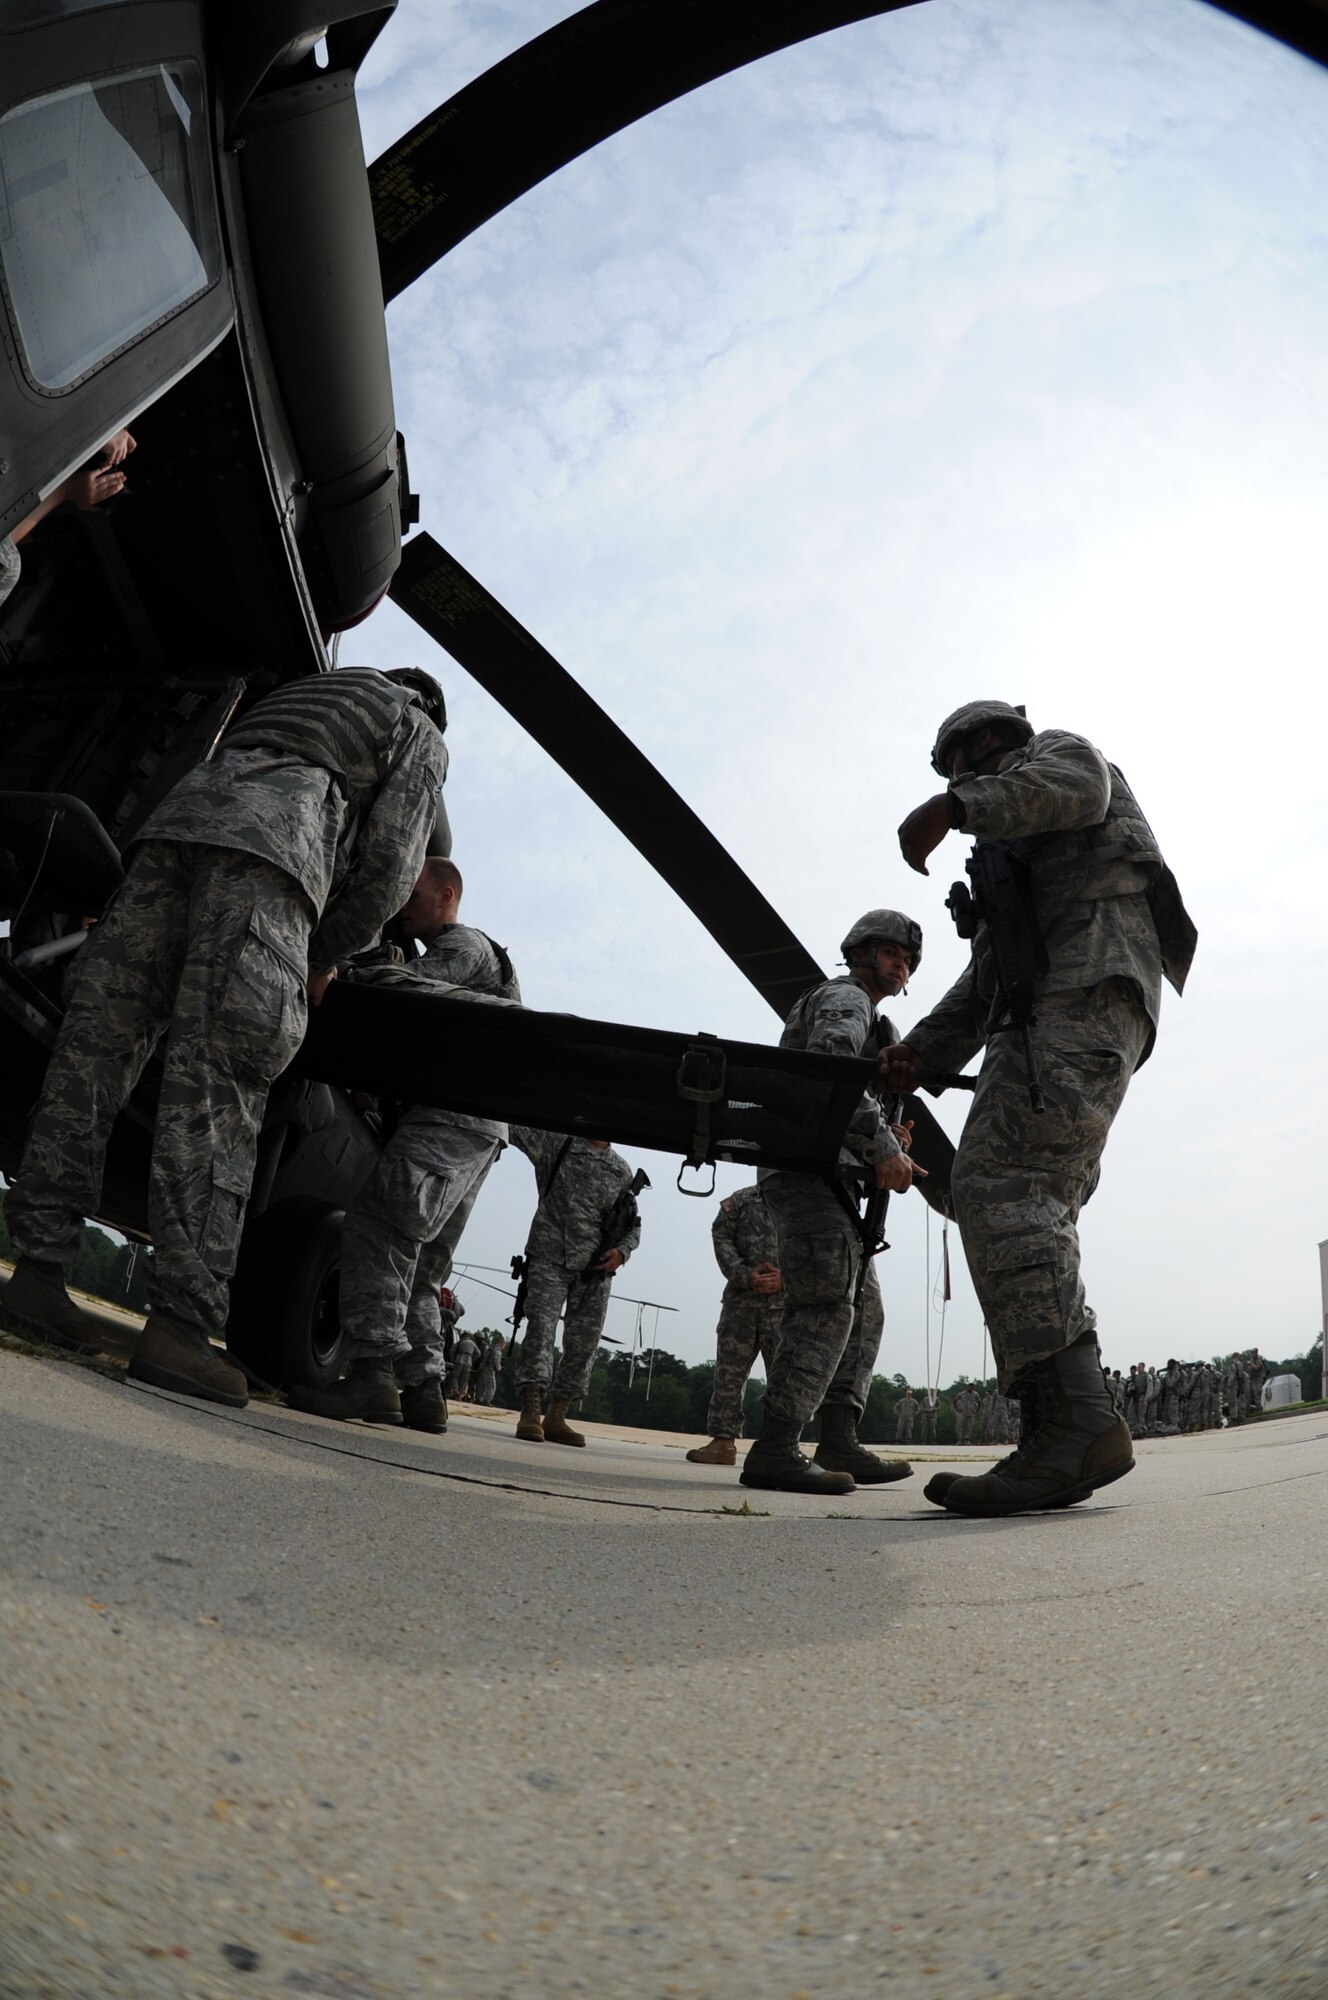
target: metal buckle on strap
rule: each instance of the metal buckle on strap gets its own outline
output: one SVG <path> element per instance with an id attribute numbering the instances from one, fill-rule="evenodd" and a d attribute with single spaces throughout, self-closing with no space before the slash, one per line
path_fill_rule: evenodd
<path id="1" fill-rule="evenodd" d="M 684 1051 L 677 1075 L 677 1089 L 680 1097 L 696 1106 L 690 1146 L 678 1176 L 677 1185 L 681 1192 L 703 1198 L 713 1192 L 715 1183 L 710 1107 L 723 1099 L 726 1089 L 726 1054 L 714 1037 L 702 1035 Z M 687 1189 L 682 1186 L 682 1174 L 685 1169 L 697 1170 L 705 1164 L 711 1164 L 711 1182 L 707 1189 Z"/>

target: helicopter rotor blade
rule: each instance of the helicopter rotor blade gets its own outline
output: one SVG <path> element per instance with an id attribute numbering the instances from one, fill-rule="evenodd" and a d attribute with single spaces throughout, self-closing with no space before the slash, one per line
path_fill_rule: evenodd
<path id="1" fill-rule="evenodd" d="M 385 302 L 389 302 L 476 228 L 563 166 L 601 141 L 705 83 L 802 40 L 921 0 L 595 0 L 482 74 L 403 135 L 369 169 Z"/>
<path id="2" fill-rule="evenodd" d="M 417 532 L 406 545 L 390 593 L 394 601 L 533 737 L 652 865 L 783 1021 L 800 993 L 825 979 L 824 971 L 720 842 L 624 732 L 556 660 L 428 532 Z M 914 1119 L 913 1155 L 929 1176 L 916 1183 L 931 1207 L 948 1214 L 953 1144 L 927 1106 L 914 1096 L 906 1101 L 905 1116 Z"/>
<path id="3" fill-rule="evenodd" d="M 782 1019 L 800 993 L 825 977 L 819 965 L 709 829 L 620 728 L 539 643 L 429 534 L 416 532 L 405 545 L 390 596 L 528 731 L 670 885 Z"/>

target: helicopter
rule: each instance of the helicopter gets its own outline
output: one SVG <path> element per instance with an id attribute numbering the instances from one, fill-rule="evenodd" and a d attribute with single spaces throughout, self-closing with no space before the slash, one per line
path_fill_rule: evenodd
<path id="1" fill-rule="evenodd" d="M 423 527 L 394 413 L 384 307 L 483 224 L 583 151 L 691 90 L 803 39 L 928 0 L 594 0 L 466 86 L 366 167 L 355 97 L 357 73 L 395 9 L 340 0 L 0 0 L 0 330 L 0 534 L 20 526 L 122 426 L 138 439 L 128 497 L 94 513 L 58 512 L 21 543 L 22 577 L 0 609 L 0 909 L 10 926 L 0 970 L 0 1168 L 13 1172 L 60 1018 L 63 979 L 122 875 L 122 855 L 158 802 L 248 704 L 288 676 L 331 671 L 334 645 L 388 595 L 543 746 L 670 885 L 779 1017 L 824 970 L 713 834 L 577 681 Z M 661 1147 L 700 1170 L 720 1159 L 827 1170 L 869 1067 L 693 1035 L 445 1002 L 347 987 L 318 1009 L 301 1059 L 272 1090 L 250 1202 L 231 1335 L 266 1378 L 316 1386 L 341 1371 L 336 1286 L 341 1211 L 373 1166 L 378 1140 L 348 1090 L 427 1092 L 446 1105 Z M 100 1217 L 142 1236 L 155 1081 L 150 1069 L 111 1142 Z M 1328 62 L 1328 7 L 1287 1 L 1223 9 Z M 946 1208 L 951 1146 L 926 1106 L 908 1101 L 927 1200 Z"/>

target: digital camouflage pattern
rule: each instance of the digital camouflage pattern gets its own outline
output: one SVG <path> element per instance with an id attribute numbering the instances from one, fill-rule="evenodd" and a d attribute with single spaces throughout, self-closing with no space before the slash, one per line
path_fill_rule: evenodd
<path id="1" fill-rule="evenodd" d="M 341 1316 L 352 1359 L 394 1360 L 399 1381 L 410 1387 L 445 1374 L 446 1330 L 437 1295 L 448 1277 L 462 1230 L 485 1178 L 506 1137 L 506 1126 L 496 1121 L 419 1106 L 406 1106 L 374 1169 L 347 1211 L 341 1281 Z M 467 925 L 448 925 L 416 960 L 361 969 L 355 976 L 360 983 L 425 985 L 456 996 L 519 1005 L 519 985 L 485 935 Z"/>
<path id="2" fill-rule="evenodd" d="M 779 1344 L 773 1367 L 767 1364 L 766 1414 L 778 1421 L 806 1424 L 824 1402 L 863 1411 L 882 1334 L 884 1310 L 874 1269 L 867 1274 L 861 1305 L 855 1313 L 853 1299 L 862 1253 L 861 1237 L 837 1190 L 821 1178 L 773 1171 L 762 1175 L 759 1182 L 777 1227 L 784 1305 Z M 855 980 L 839 977 L 807 990 L 791 1008 L 779 1045 L 847 1056 L 872 1056 L 899 1039 L 896 1031 Z M 851 1118 L 840 1157 L 841 1188 L 851 1204 L 874 1163 L 901 1151 L 881 1103 L 871 1094 L 865 1094 Z"/>
<path id="3" fill-rule="evenodd" d="M 612 1147 L 598 1148 L 583 1140 L 513 1126 L 510 1140 L 533 1162 L 540 1196 L 524 1252 L 527 1261 L 526 1330 L 517 1362 L 517 1387 L 533 1384 L 549 1390 L 558 1317 L 563 1314 L 562 1358 L 550 1394 L 578 1401 L 586 1392 L 609 1302 L 610 1278 L 585 1279 L 584 1272 L 600 1247 L 605 1222 L 620 1194 L 629 1188 L 634 1172 Z M 639 1218 L 615 1245 L 625 1262 L 641 1241 Z"/>
<path id="4" fill-rule="evenodd" d="M 442 1238 L 450 1217 L 466 1198 L 474 1199 L 500 1148 L 490 1135 L 408 1115 L 402 1120 L 346 1214 L 340 1288 L 341 1320 L 351 1359 L 392 1360 L 400 1383 L 414 1385 L 445 1374 L 444 1337 L 432 1264 L 423 1253 Z"/>
<path id="5" fill-rule="evenodd" d="M 990 1042 L 953 1166 L 952 1191 L 968 1264 L 989 1330 L 1002 1389 L 1029 1362 L 1045 1358 L 1097 1327 L 1082 1285 L 1077 1220 L 1083 1203 L 1097 1184 L 1103 1147 L 1151 1029 L 1147 1015 L 1128 983 L 1112 980 L 1077 996 L 1059 996 L 1040 1005 L 1036 1032 L 1046 1110 L 1037 1114 L 1030 1108 L 1022 1043 L 1008 1032 Z"/>
<path id="6" fill-rule="evenodd" d="M 11 537 L 7 535 L 0 539 L 0 605 L 8 598 L 18 581 L 21 573 L 21 559 L 16 545 Z"/>
<path id="7" fill-rule="evenodd" d="M 376 941 L 384 923 L 404 906 L 419 875 L 447 767 L 444 740 L 411 694 L 369 669 L 346 669 L 278 689 L 255 705 L 228 733 L 213 761 L 199 765 L 172 789 L 143 827 L 139 839 L 182 841 L 238 850 L 270 863 L 301 884 L 320 919 L 310 944 L 310 965 L 326 970 Z"/>
<path id="8" fill-rule="evenodd" d="M 149 1308 L 184 1327 L 217 1334 L 226 1323 L 234 1267 L 269 1085 L 295 1055 L 305 1032 L 307 944 L 315 912 L 291 877 L 252 855 L 200 845 L 153 842 L 138 847 L 124 881 L 79 955 L 64 1019 L 19 1172 L 5 1205 L 12 1237 L 21 1256 L 68 1266 L 74 1261 L 83 1219 L 99 1207 L 105 1152 L 115 1118 L 163 1037 L 166 1044 L 149 1188 L 149 1222 L 154 1248 L 148 1284 Z"/>
<path id="9" fill-rule="evenodd" d="M 861 1306 L 854 1311 L 853 1295 L 862 1254 L 861 1237 L 830 1186 L 814 1177 L 781 1172 L 769 1175 L 761 1184 L 779 1230 L 779 1259 L 785 1304 L 774 1365 L 767 1363 L 766 1413 L 778 1420 L 805 1425 L 823 1404 L 848 1406 L 859 1416 L 865 1405 L 884 1327 L 884 1309 L 874 1267 L 868 1271 Z"/>
<path id="10" fill-rule="evenodd" d="M 758 1265 L 778 1265 L 778 1239 L 775 1223 L 759 1185 L 744 1186 L 721 1202 L 711 1230 L 715 1258 L 726 1280 L 716 1338 L 717 1349 L 713 1389 L 707 1417 L 707 1433 L 713 1437 L 740 1437 L 743 1429 L 743 1403 L 747 1381 L 759 1354 L 769 1374 L 777 1346 L 783 1309 L 783 1293 L 762 1294 L 751 1290 L 751 1275 Z"/>
<path id="11" fill-rule="evenodd" d="M 960 1070 L 985 1043 L 986 1055 L 953 1169 L 953 1193 L 970 1269 L 990 1330 L 1002 1389 L 1025 1364 L 1045 1358 L 1096 1327 L 1080 1278 L 1077 1215 L 1097 1184 L 1104 1143 L 1134 1071 L 1152 1047 L 1160 1005 L 1162 950 L 1146 891 L 1162 860 L 1129 789 L 1086 738 L 1047 730 L 1006 756 L 992 776 L 963 778 L 950 786 L 965 808 L 965 830 L 979 837 L 1024 842 L 1050 965 L 1038 988 L 1035 1033 L 1048 1109 L 1040 1115 L 1030 1109 L 1022 1043 L 1008 1030 L 987 1038 L 998 987 L 985 925 L 978 928 L 969 965 L 935 1009 L 908 1036 L 909 1043 L 927 1066 Z M 1093 844 L 1104 827 L 1114 836 L 1106 846 Z"/>
<path id="12" fill-rule="evenodd" d="M 964 1387 L 953 1397 L 953 1407 L 956 1417 L 957 1441 L 960 1445 L 973 1443 L 974 1422 L 981 1408 L 981 1400 L 977 1392 L 970 1387 Z"/>

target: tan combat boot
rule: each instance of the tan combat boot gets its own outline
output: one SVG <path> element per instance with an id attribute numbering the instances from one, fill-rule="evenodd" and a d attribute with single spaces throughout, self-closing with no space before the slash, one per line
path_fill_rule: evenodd
<path id="1" fill-rule="evenodd" d="M 693 1463 L 726 1467 L 733 1467 L 736 1463 L 736 1444 L 734 1438 L 722 1436 L 712 1437 L 706 1445 L 689 1450 L 685 1455 L 687 1460 Z"/>
<path id="2" fill-rule="evenodd" d="M 520 1387 L 521 1405 L 515 1434 L 518 1439 L 539 1442 L 544 1441 L 545 1433 L 541 1418 L 542 1392 L 540 1385 L 527 1383 Z"/>
<path id="3" fill-rule="evenodd" d="M 557 1397 L 551 1401 L 548 1411 L 543 1420 L 543 1435 L 545 1440 L 582 1448 L 586 1442 L 584 1435 L 572 1428 L 566 1420 L 571 1398 Z"/>

